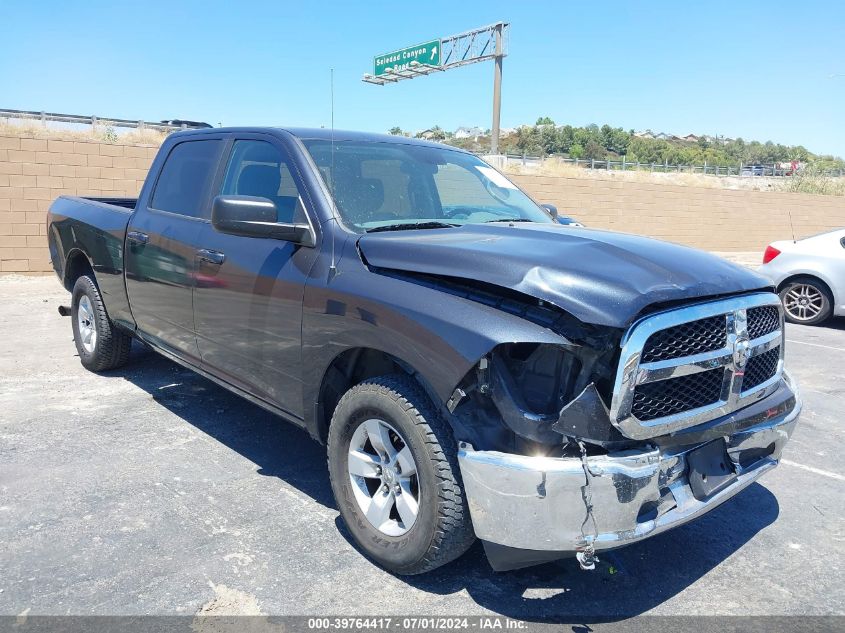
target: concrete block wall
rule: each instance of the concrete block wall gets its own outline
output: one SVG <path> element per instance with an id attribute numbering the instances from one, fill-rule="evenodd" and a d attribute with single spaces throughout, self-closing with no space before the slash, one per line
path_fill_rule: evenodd
<path id="1" fill-rule="evenodd" d="M 94 140 L 66 140 L 0 135 L 0 273 L 42 273 L 51 271 L 46 238 L 46 211 L 53 200 L 60 195 L 123 197 L 137 197 L 158 147 L 150 145 L 113 144 Z"/>
<path id="2" fill-rule="evenodd" d="M 641 234 L 715 251 L 762 251 L 769 242 L 790 237 L 790 210 L 798 238 L 845 225 L 845 197 L 716 189 L 673 185 L 551 176 L 520 175 L 511 177 L 539 202 L 554 203 L 562 214 L 575 216 L 591 227 Z M 136 145 L 88 140 L 67 140 L 0 135 L 0 273 L 40 274 L 50 271 L 45 222 L 48 207 L 58 195 L 136 197 L 158 148 L 154 145 Z"/>
<path id="3" fill-rule="evenodd" d="M 571 215 L 591 227 L 645 235 L 712 251 L 762 251 L 769 242 L 791 238 L 790 213 L 797 239 L 828 230 L 845 227 L 845 197 L 776 192 L 719 189 L 687 186 L 551 176 L 517 175 L 509 176 L 537 201 L 555 204 L 562 215 Z"/>

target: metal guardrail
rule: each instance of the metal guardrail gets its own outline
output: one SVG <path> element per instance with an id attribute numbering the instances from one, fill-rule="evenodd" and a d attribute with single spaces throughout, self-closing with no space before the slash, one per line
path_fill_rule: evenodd
<path id="1" fill-rule="evenodd" d="M 667 163 L 648 163 L 636 161 L 616 160 L 582 159 L 562 157 L 553 155 L 547 157 L 512 154 L 507 154 L 503 156 L 507 163 L 512 163 L 524 166 L 539 166 L 545 161 L 551 161 L 585 168 L 612 171 L 647 171 L 661 173 L 682 173 L 727 176 L 754 177 L 789 177 L 800 173 L 802 167 L 780 167 L 774 164 L 763 165 L 759 164 L 747 165 L 741 163 L 735 166 L 701 165 L 674 165 Z M 845 177 L 845 169 L 827 170 L 820 175 L 834 177 Z"/>
<path id="2" fill-rule="evenodd" d="M 48 122 L 56 122 L 80 124 L 95 127 L 100 126 L 109 127 L 132 128 L 140 130 L 149 129 L 166 132 L 182 129 L 192 129 L 200 126 L 184 123 L 178 125 L 159 122 L 148 122 L 141 120 L 131 120 L 105 117 L 72 115 L 55 113 L 6 109 L 0 109 L 0 119 L 29 120 L 39 122 L 46 127 Z"/>

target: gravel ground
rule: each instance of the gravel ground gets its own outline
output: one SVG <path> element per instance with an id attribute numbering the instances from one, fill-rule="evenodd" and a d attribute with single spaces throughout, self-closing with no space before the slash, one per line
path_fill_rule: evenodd
<path id="1" fill-rule="evenodd" d="M 845 319 L 820 328 L 788 326 L 788 367 L 802 385 L 805 411 L 781 466 L 732 500 L 696 522 L 641 543 L 604 555 L 596 572 L 581 572 L 572 560 L 504 574 L 492 573 L 478 545 L 453 565 L 424 576 L 398 579 L 374 566 L 358 553 L 337 514 L 328 482 L 323 448 L 297 429 L 137 344 L 128 367 L 102 376 L 84 371 L 77 359 L 69 320 L 58 316 L 56 307 L 70 299 L 54 278 L 1 277 L 0 288 L 0 614 L 190 614 L 203 613 L 296 614 L 499 614 L 532 621 L 566 620 L 574 615 L 604 618 L 643 614 L 802 614 L 845 614 L 845 590 L 842 583 L 845 469 L 842 420 L 845 403 Z"/>

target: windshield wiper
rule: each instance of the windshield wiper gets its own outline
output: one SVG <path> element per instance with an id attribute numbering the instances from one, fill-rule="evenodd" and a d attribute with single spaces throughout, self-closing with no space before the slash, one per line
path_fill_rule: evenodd
<path id="1" fill-rule="evenodd" d="M 486 221 L 483 223 L 493 223 L 514 222 L 532 222 L 534 221 L 526 218 L 503 218 L 501 219 L 495 219 Z"/>
<path id="2" fill-rule="evenodd" d="M 385 225 L 367 229 L 367 233 L 387 231 L 409 230 L 424 229 L 449 228 L 460 226 L 459 224 L 455 224 L 438 221 L 425 221 L 427 222 L 405 223 L 398 223 Z"/>

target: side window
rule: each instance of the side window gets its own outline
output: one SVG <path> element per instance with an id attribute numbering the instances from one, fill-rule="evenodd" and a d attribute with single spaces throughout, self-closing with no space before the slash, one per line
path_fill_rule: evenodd
<path id="1" fill-rule="evenodd" d="M 305 222 L 305 214 L 300 201 L 300 195 L 291 172 L 292 168 L 286 156 L 270 142 L 256 140 L 239 140 L 234 143 L 220 195 L 242 195 L 268 198 L 276 204 L 278 223 Z"/>
<path id="2" fill-rule="evenodd" d="M 165 162 L 155 188 L 150 205 L 153 209 L 171 212 L 193 217 L 204 217 L 208 215 L 207 209 L 203 208 L 217 164 L 221 144 L 221 140 L 198 140 L 179 143 L 172 149 Z"/>

